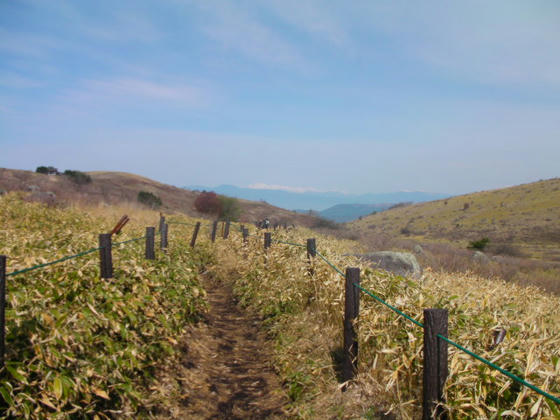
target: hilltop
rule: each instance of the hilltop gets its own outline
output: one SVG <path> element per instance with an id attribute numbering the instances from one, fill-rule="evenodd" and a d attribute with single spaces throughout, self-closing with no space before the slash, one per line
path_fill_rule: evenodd
<path id="1" fill-rule="evenodd" d="M 92 179 L 91 183 L 78 185 L 66 176 L 46 175 L 24 170 L 0 168 L 0 190 L 11 191 L 24 191 L 29 192 L 28 200 L 43 202 L 51 204 L 81 204 L 86 205 L 103 203 L 109 205 L 131 204 L 141 206 L 137 201 L 138 192 L 145 191 L 157 195 L 162 201 L 161 211 L 172 213 L 181 213 L 194 217 L 204 217 L 194 209 L 194 202 L 199 193 L 158 182 L 148 178 L 134 174 L 122 172 L 112 172 L 96 171 L 87 173 Z M 310 215 L 300 214 L 273 206 L 263 202 L 255 202 L 238 199 L 241 210 L 240 222 L 252 223 L 267 217 L 274 223 L 285 223 L 310 227 L 317 223 L 317 218 Z"/>
<path id="2" fill-rule="evenodd" d="M 487 237 L 495 253 L 522 255 L 549 261 L 560 261 L 560 177 L 507 188 L 473 193 L 440 200 L 391 209 L 381 213 L 368 216 L 348 224 L 350 228 L 365 237 L 370 237 L 386 235 L 403 239 L 414 239 L 419 241 L 452 243 L 464 248 L 471 242 Z"/>

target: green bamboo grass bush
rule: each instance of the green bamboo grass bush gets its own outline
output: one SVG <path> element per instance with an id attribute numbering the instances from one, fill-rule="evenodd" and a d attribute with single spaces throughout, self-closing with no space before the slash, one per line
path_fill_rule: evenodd
<path id="1" fill-rule="evenodd" d="M 173 360 L 178 351 L 177 341 L 188 323 L 192 323 L 205 306 L 204 295 L 198 280 L 199 268 L 210 263 L 209 250 L 202 246 L 192 251 L 185 238 L 173 237 L 167 254 L 158 253 L 156 261 L 144 260 L 144 241 L 113 246 L 115 274 L 113 279 L 99 279 L 99 261 L 96 253 L 7 279 L 7 311 L 6 366 L 0 378 L 0 413 L 9 418 L 135 418 L 147 414 L 158 401 L 152 386 L 154 375 L 161 366 Z M 98 209 L 92 216 L 79 209 L 55 209 L 23 202 L 18 195 L 9 194 L 0 198 L 0 216 L 3 221 L 0 242 L 0 254 L 9 255 L 9 272 L 97 246 L 97 233 L 108 231 L 115 218 Z M 157 214 L 140 214 L 130 214 L 132 221 L 120 241 L 144 233 L 146 223 L 156 224 Z"/>

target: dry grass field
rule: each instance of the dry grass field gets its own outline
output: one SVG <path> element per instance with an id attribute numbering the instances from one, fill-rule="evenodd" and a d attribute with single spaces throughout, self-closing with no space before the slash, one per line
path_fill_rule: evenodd
<path id="1" fill-rule="evenodd" d="M 465 273 L 471 271 L 488 278 L 499 278 L 525 285 L 535 285 L 560 294 L 560 178 L 532 183 L 498 190 L 481 192 L 430 202 L 395 208 L 351 222 L 347 226 L 354 237 L 371 250 L 396 249 L 414 252 L 422 265 L 447 272 Z M 470 243 L 487 237 L 490 241 L 484 251 L 489 259 L 479 260 L 473 259 L 474 250 L 467 250 Z M 417 245 L 422 247 L 419 253 Z"/>
<path id="2" fill-rule="evenodd" d="M 177 404 L 186 404 L 197 395 L 207 395 L 209 405 L 218 398 L 210 393 L 199 394 L 172 363 L 192 362 L 192 357 L 184 357 L 192 340 L 184 340 L 192 322 L 218 313 L 204 315 L 212 303 L 203 287 L 218 287 L 202 281 L 200 272 L 232 288 L 238 302 L 258 318 L 270 342 L 270 360 L 258 362 L 273 368 L 280 378 L 278 393 L 290 402 L 281 410 L 293 419 L 416 419 L 421 407 L 422 330 L 363 294 L 359 322 L 359 375 L 346 392 L 342 392 L 338 368 L 342 340 L 343 278 L 320 259 L 314 259 L 312 273 L 303 248 L 277 243 L 277 239 L 302 244 L 309 237 L 317 237 L 318 251 L 339 267 L 360 266 L 363 286 L 420 322 L 423 308 L 436 307 L 449 309 L 449 337 L 558 397 L 559 393 L 560 356 L 558 352 L 559 298 L 537 289 L 509 284 L 496 278 L 485 278 L 472 274 L 452 275 L 427 269 L 421 279 L 407 279 L 370 268 L 363 261 L 343 255 L 361 248 L 355 241 L 337 239 L 303 228 L 275 232 L 272 249 L 263 251 L 262 234 L 253 230 L 248 245 L 243 244 L 238 230 L 232 229 L 229 239 L 209 243 L 207 227 L 203 229 L 194 251 L 188 246 L 192 225 L 171 224 L 170 250 L 152 262 L 144 260 L 141 243 L 115 246 L 115 280 L 100 281 L 96 257 L 88 256 L 9 279 L 7 321 L 7 371 L 0 381 L 2 410 L 17 418 L 66 418 L 83 415 L 95 418 L 171 418 Z M 25 192 L 0 196 L 1 231 L 0 253 L 9 255 L 9 272 L 96 246 L 97 233 L 108 230 L 124 211 L 133 219 L 118 240 L 126 240 L 143 233 L 144 226 L 157 224 L 157 212 L 107 205 L 56 207 L 26 202 Z M 449 357 L 450 374 L 446 387 L 447 406 L 452 418 L 560 418 L 559 407 L 452 347 Z M 215 357 L 226 360 L 230 353 L 241 359 L 245 352 L 228 348 L 233 336 L 218 333 L 211 337 L 230 339 Z M 496 328 L 507 329 L 505 341 L 495 348 L 488 345 Z M 192 223 L 197 220 L 177 213 L 168 219 Z M 251 322 L 231 323 L 231 328 L 248 329 Z M 238 396 L 251 412 L 251 401 Z M 241 372 L 227 379 L 245 378 Z"/>
<path id="3" fill-rule="evenodd" d="M 479 192 L 436 201 L 397 208 L 365 217 L 349 224 L 351 228 L 371 235 L 390 235 L 394 237 L 415 239 L 425 241 L 448 242 L 465 248 L 469 242 L 486 237 L 490 238 L 490 250 L 494 249 L 495 253 L 512 253 L 549 261 L 560 261 L 560 179 L 557 178 L 498 190 Z"/>

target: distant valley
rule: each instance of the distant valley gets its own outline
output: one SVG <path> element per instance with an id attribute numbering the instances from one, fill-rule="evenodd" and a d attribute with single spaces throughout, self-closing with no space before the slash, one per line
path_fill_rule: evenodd
<path id="1" fill-rule="evenodd" d="M 309 210 L 316 212 L 321 216 L 337 222 L 347 222 L 372 213 L 385 210 L 394 204 L 404 202 L 411 202 L 415 203 L 436 200 L 448 197 L 450 194 L 422 192 L 404 192 L 357 194 L 348 194 L 337 192 L 293 192 L 280 190 L 244 188 L 231 185 L 221 185 L 217 187 L 194 186 L 183 187 L 190 190 L 200 190 L 213 191 L 219 194 L 254 201 L 264 201 L 275 206 L 300 212 L 309 212 Z"/>

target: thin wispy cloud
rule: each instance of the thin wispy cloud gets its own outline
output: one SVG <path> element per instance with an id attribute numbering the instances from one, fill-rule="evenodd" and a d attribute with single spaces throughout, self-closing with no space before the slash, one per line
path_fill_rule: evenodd
<path id="1" fill-rule="evenodd" d="M 279 18 L 305 32 L 312 36 L 325 40 L 339 47 L 350 45 L 350 40 L 347 31 L 337 14 L 325 7 L 324 2 L 313 0 L 303 2 L 298 0 L 269 0 L 261 3 L 261 6 L 269 10 Z"/>
<path id="2" fill-rule="evenodd" d="M 462 4 L 426 2 L 411 4 L 405 1 L 394 1 L 389 5 L 379 2 L 368 2 L 363 8 L 363 17 L 397 44 L 401 53 L 413 60 L 417 60 L 433 68 L 436 74 L 443 74 L 450 78 L 492 84 L 534 86 L 560 85 L 560 75 L 556 70 L 560 65 L 560 50 L 557 43 L 560 38 L 560 3 L 543 1 L 527 2 L 522 1 L 496 2 L 475 1 Z"/>
<path id="3" fill-rule="evenodd" d="M 0 85 L 6 88 L 15 89 L 24 89 L 35 88 L 43 85 L 43 83 L 37 80 L 26 77 L 16 73 L 10 72 L 0 72 Z"/>
<path id="4" fill-rule="evenodd" d="M 210 38 L 219 43 L 225 48 L 240 53 L 249 58 L 268 63 L 279 64 L 283 66 L 302 68 L 306 66 L 305 60 L 297 46 L 291 43 L 276 30 L 265 24 L 260 20 L 256 11 L 241 6 L 223 2 L 213 2 L 209 1 L 197 4 L 207 17 L 207 21 L 201 26 L 203 33 Z"/>
<path id="5" fill-rule="evenodd" d="M 77 87 L 64 92 L 60 97 L 59 105 L 73 106 L 78 104 L 83 107 L 94 107 L 104 109 L 110 109 L 116 105 L 129 105 L 134 106 L 138 104 L 157 106 L 188 108 L 204 108 L 210 104 L 212 94 L 206 89 L 184 83 L 160 82 L 142 79 L 128 78 L 120 78 L 118 79 L 96 80 L 86 80 Z"/>

